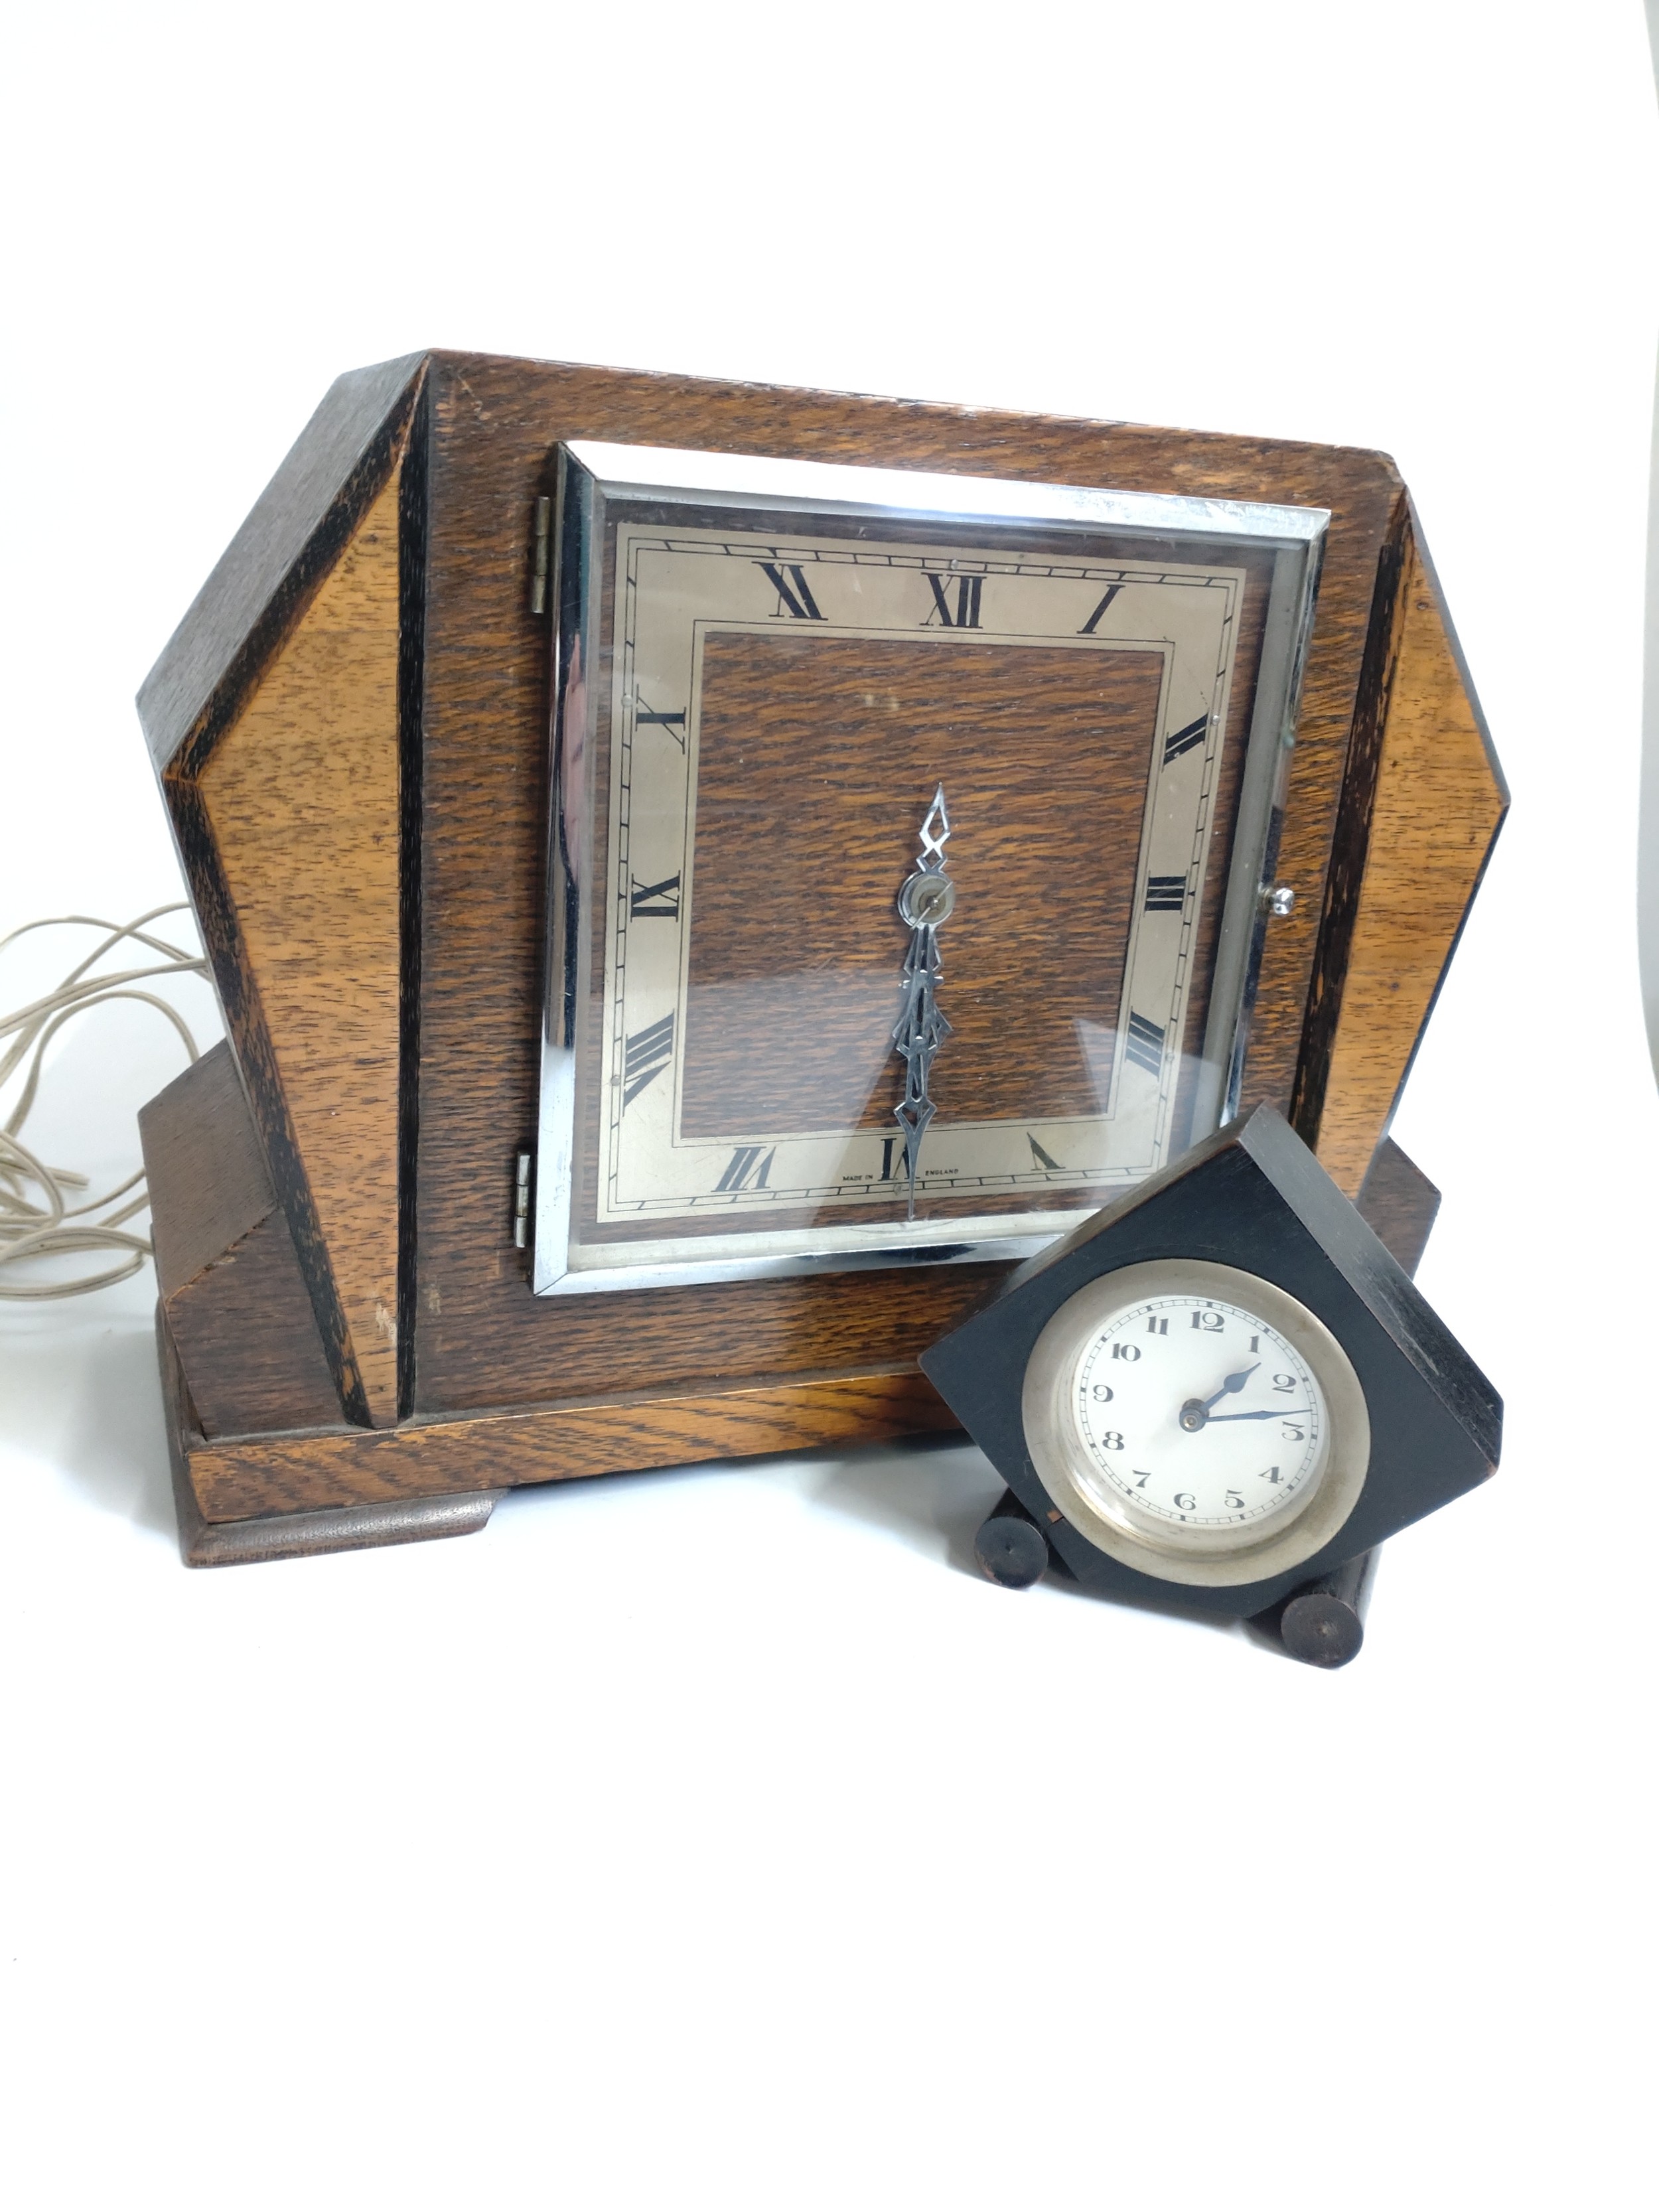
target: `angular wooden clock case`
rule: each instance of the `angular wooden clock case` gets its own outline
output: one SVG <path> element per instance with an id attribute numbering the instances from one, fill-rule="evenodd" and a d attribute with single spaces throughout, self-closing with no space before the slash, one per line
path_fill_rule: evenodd
<path id="1" fill-rule="evenodd" d="M 951 1428 L 915 1357 L 983 1297 L 1000 1266 L 903 1268 L 537 1299 L 514 1232 L 516 1160 L 535 1145 L 542 987 L 549 706 L 547 616 L 532 611 L 536 509 L 561 441 L 590 439 L 1317 507 L 1332 515 L 1276 872 L 1297 900 L 1268 931 L 1241 1104 L 1278 1104 L 1401 1256 L 1421 1238 L 1434 1196 L 1385 1133 L 1507 799 L 1404 488 L 1389 459 L 1373 453 L 434 353 L 356 372 L 336 383 L 171 640 L 138 702 L 225 1012 L 228 1036 L 143 1111 L 161 1292 L 160 1338 L 184 1555 L 198 1565 L 467 1531 L 511 1485 Z"/>

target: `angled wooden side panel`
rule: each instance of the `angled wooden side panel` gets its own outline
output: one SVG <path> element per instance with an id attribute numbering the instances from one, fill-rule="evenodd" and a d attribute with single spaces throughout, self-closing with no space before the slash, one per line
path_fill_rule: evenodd
<path id="1" fill-rule="evenodd" d="M 1386 1130 L 1508 805 L 1508 793 L 1419 536 L 1413 526 L 1406 539 L 1392 639 L 1382 741 L 1362 875 L 1313 1141 L 1321 1163 L 1350 1197 L 1357 1195 Z"/>
<path id="2" fill-rule="evenodd" d="M 395 1359 L 381 1316 L 395 1313 L 396 1166 L 397 1018 L 380 1019 L 387 964 L 396 972 L 398 920 L 384 887 L 397 873 L 395 488 L 424 388 L 425 357 L 414 355 L 337 379 L 287 456 L 146 679 L 138 700 L 243 1082 L 342 1413 L 362 1425 L 395 1418 Z M 342 747 L 337 779 L 308 817 L 289 772 L 308 773 L 304 731 Z M 325 987 L 313 1023 L 295 1019 L 306 967 Z M 331 1042 L 327 1005 L 343 998 L 343 1036 Z M 341 680 L 349 696 L 337 712 L 329 699 Z M 383 863 L 377 818 L 389 819 Z"/>
<path id="3" fill-rule="evenodd" d="M 378 1427 L 397 1419 L 398 1062 L 400 962 L 398 781 L 398 470 L 397 466 L 199 772 L 198 791 L 246 963 L 256 984 L 268 1045 L 369 1419 Z"/>

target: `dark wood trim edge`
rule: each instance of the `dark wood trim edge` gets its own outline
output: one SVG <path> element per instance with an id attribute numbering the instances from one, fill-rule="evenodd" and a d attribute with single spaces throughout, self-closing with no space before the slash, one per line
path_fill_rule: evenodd
<path id="1" fill-rule="evenodd" d="M 1389 699 L 1405 617 L 1405 584 L 1412 544 L 1409 508 L 1403 495 L 1396 502 L 1379 556 L 1370 624 L 1361 668 L 1292 1096 L 1287 1117 L 1307 1146 L 1316 1148 L 1370 842 Z"/>
<path id="2" fill-rule="evenodd" d="M 424 382 L 411 423 L 400 483 L 398 521 L 399 628 L 398 673 L 399 959 L 397 1365 L 398 1418 L 406 1419 L 416 1402 L 416 1280 L 422 892 L 422 738 L 426 565 L 429 501 L 430 391 Z"/>

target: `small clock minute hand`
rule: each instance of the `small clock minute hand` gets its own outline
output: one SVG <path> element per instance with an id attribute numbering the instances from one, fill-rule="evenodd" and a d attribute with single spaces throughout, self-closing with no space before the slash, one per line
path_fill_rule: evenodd
<path id="1" fill-rule="evenodd" d="M 1256 1411 L 1224 1414 L 1210 1415 L 1207 1419 L 1211 1423 L 1224 1421 L 1260 1420 L 1283 1416 L 1288 1418 L 1310 1412 L 1310 1408 L 1280 1409 L 1275 1407 Z"/>

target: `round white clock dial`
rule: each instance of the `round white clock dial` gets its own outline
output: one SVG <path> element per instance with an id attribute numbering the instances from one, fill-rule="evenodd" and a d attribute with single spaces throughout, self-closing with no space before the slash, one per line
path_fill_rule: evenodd
<path id="1" fill-rule="evenodd" d="M 1370 1456 L 1364 1394 L 1343 1349 L 1316 1316 L 1277 1285 L 1236 1269 L 1176 1259 L 1121 1270 L 1087 1286 L 1053 1316 L 1036 1348 L 1026 1376 L 1024 1417 L 1033 1463 L 1060 1514 L 1112 1556 L 1166 1578 L 1212 1584 L 1261 1579 L 1319 1551 L 1352 1511 Z"/>
<path id="2" fill-rule="evenodd" d="M 1102 1496 L 1171 1529 L 1252 1528 L 1299 1508 L 1322 1473 L 1330 1424 L 1322 1391 L 1306 1360 L 1268 1321 L 1239 1304 L 1188 1292 L 1139 1299 L 1110 1316 L 1085 1342 L 1077 1364 L 1073 1405 L 1077 1431 L 1091 1465 L 1085 1478 Z"/>

